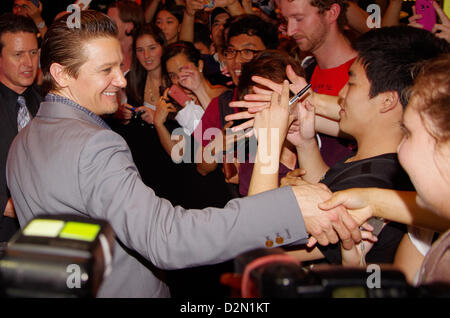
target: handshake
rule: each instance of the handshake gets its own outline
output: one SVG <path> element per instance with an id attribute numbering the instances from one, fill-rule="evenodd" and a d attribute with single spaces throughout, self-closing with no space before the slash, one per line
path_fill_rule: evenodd
<path id="1" fill-rule="evenodd" d="M 334 244 L 341 240 L 342 248 L 349 250 L 353 247 L 355 243 L 359 243 L 362 239 L 360 226 L 364 224 L 364 228 L 369 231 L 374 229 L 365 222 L 373 216 L 370 208 L 353 209 L 349 210 L 339 203 L 337 197 L 332 198 L 333 194 L 324 184 L 313 184 L 303 181 L 298 181 L 292 188 L 298 204 L 300 208 L 307 232 L 311 235 L 306 246 L 311 247 L 318 243 L 325 246 L 331 243 Z"/>

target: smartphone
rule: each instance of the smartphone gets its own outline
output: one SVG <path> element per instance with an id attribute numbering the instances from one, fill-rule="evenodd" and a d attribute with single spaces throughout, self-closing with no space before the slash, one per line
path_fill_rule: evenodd
<path id="1" fill-rule="evenodd" d="M 184 107 L 188 101 L 193 100 L 183 91 L 182 87 L 181 89 L 178 85 L 173 84 L 170 88 L 167 94 L 181 106 Z"/>
<path id="2" fill-rule="evenodd" d="M 203 8 L 213 8 L 215 4 L 215 0 L 203 0 Z"/>
<path id="3" fill-rule="evenodd" d="M 436 14 L 435 10 L 433 6 L 433 1 L 431 0 L 416 0 L 415 8 L 416 10 L 416 14 L 421 14 L 423 17 L 416 22 L 420 23 L 427 31 L 432 31 L 433 28 L 436 22 Z"/>
<path id="4" fill-rule="evenodd" d="M 30 2 L 32 2 L 35 6 L 39 8 L 39 0 L 30 0 Z"/>

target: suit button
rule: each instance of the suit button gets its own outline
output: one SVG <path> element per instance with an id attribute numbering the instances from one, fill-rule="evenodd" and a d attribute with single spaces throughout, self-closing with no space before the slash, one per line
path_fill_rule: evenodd
<path id="1" fill-rule="evenodd" d="M 279 244 L 283 244 L 284 240 L 283 237 L 278 236 L 277 238 L 276 236 L 276 243 Z"/>
<path id="2" fill-rule="evenodd" d="M 268 247 L 269 248 L 273 246 L 273 244 L 274 244 L 272 240 L 268 239 L 265 244 L 267 248 Z"/>

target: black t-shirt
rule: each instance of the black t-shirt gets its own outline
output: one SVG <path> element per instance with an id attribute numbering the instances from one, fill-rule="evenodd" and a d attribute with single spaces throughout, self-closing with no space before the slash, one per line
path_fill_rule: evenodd
<path id="1" fill-rule="evenodd" d="M 328 186 L 332 192 L 352 188 L 364 188 L 373 187 L 391 189 L 406 191 L 414 191 L 414 188 L 408 176 L 401 166 L 396 153 L 389 153 L 378 156 L 353 162 L 346 163 L 343 161 L 338 163 L 327 172 L 321 182 Z M 406 226 L 395 222 L 389 222 L 383 229 L 378 236 L 378 241 L 369 252 L 366 256 L 367 263 L 392 263 L 399 243 L 406 232 Z M 326 246 L 317 245 L 324 255 L 327 261 L 333 264 L 341 264 L 342 262 L 340 243 Z"/>

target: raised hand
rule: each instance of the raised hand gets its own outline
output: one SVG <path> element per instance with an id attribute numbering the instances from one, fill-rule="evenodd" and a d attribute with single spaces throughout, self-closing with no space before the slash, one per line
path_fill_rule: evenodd
<path id="1" fill-rule="evenodd" d="M 167 97 L 169 89 L 166 89 L 157 104 L 156 111 L 154 115 L 154 122 L 155 126 L 158 125 L 163 125 L 167 119 L 168 114 L 171 112 L 176 112 L 176 108 L 173 104 L 166 102 L 168 101 L 168 97 Z"/>
<path id="2" fill-rule="evenodd" d="M 196 68 L 191 64 L 186 64 L 182 69 L 178 75 L 179 78 L 178 83 L 182 86 L 192 91 L 192 92 L 196 92 L 200 87 L 202 84 L 202 78 L 198 69 Z"/>
<path id="3" fill-rule="evenodd" d="M 433 33 L 438 37 L 444 39 L 448 42 L 450 42 L 450 20 L 440 6 L 434 1 L 433 0 L 433 5 L 437 14 L 442 22 L 442 24 L 435 24 L 432 30 Z"/>

